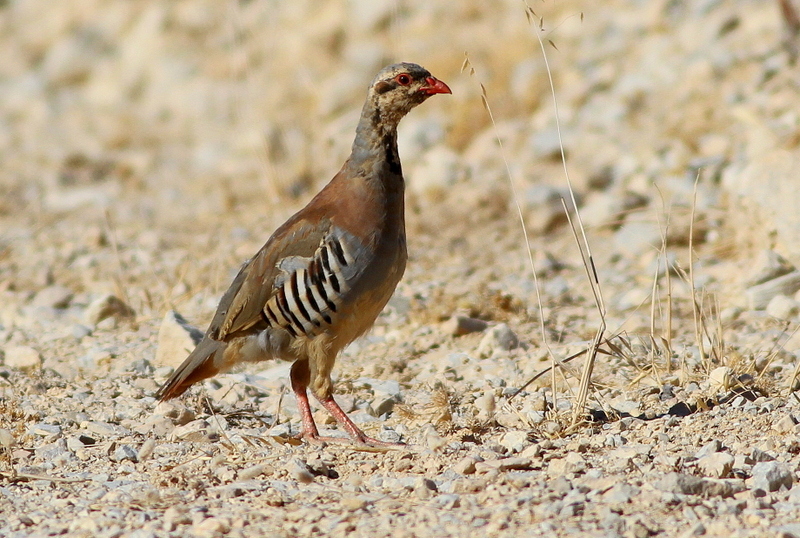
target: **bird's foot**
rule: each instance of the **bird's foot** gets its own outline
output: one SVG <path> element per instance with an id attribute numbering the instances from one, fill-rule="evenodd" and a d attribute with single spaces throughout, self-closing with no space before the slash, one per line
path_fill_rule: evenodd
<path id="1" fill-rule="evenodd" d="M 318 446 L 322 447 L 326 445 L 334 439 L 330 437 L 321 436 L 316 432 L 309 432 L 303 431 L 295 436 L 294 438 L 307 443 L 313 446 Z"/>
<path id="2" fill-rule="evenodd" d="M 407 446 L 405 443 L 399 442 L 382 441 L 368 436 L 361 431 L 352 438 L 352 441 L 355 445 L 369 448 L 386 449 L 399 449 Z"/>
<path id="3" fill-rule="evenodd" d="M 362 432 L 351 437 L 342 437 L 324 436 L 320 435 L 316 432 L 306 432 L 304 431 L 296 436 L 296 438 L 304 441 L 310 445 L 315 446 L 325 446 L 329 444 L 349 445 L 357 450 L 380 452 L 401 449 L 407 446 L 405 443 L 381 441 L 368 436 Z"/>
<path id="4" fill-rule="evenodd" d="M 361 433 L 361 435 L 355 435 L 348 439 L 341 439 L 343 442 L 348 443 L 353 449 L 368 452 L 386 452 L 392 450 L 401 450 L 408 447 L 405 443 L 397 442 L 391 442 L 383 441 L 373 438 Z"/>

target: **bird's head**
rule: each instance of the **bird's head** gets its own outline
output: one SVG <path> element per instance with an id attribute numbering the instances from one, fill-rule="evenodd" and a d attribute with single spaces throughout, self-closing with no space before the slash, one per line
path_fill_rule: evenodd
<path id="1" fill-rule="evenodd" d="M 379 72 L 373 81 L 370 90 L 370 100 L 375 111 L 380 115 L 380 121 L 395 126 L 404 115 L 431 96 L 437 94 L 448 94 L 452 93 L 449 87 L 443 82 L 432 76 L 429 71 L 416 64 L 410 63 L 397 63 L 384 68 Z"/>

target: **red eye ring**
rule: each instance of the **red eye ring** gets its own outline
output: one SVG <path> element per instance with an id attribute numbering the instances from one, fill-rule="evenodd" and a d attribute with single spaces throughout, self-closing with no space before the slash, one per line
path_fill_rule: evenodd
<path id="1" fill-rule="evenodd" d="M 405 73 L 401 73 L 403 74 L 400 74 L 395 77 L 395 81 L 399 84 L 403 86 L 406 86 L 410 84 L 412 80 L 410 76 Z"/>

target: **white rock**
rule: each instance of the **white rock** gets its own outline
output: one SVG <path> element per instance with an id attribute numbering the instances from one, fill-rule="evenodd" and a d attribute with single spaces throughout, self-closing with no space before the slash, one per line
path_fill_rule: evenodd
<path id="1" fill-rule="evenodd" d="M 45 56 L 42 63 L 42 73 L 51 85 L 66 85 L 82 81 L 87 78 L 92 68 L 92 59 L 97 52 L 90 49 L 92 40 L 81 33 L 77 32 L 68 38 L 56 40 Z"/>
<path id="2" fill-rule="evenodd" d="M 726 478 L 732 470 L 735 458 L 731 454 L 724 452 L 717 452 L 703 457 L 698 460 L 698 465 L 705 476 L 717 478 Z"/>
<path id="3" fill-rule="evenodd" d="M 487 391 L 486 393 L 478 397 L 474 402 L 478 417 L 483 420 L 486 420 L 494 414 L 496 407 L 496 400 L 493 392 Z"/>
<path id="4" fill-rule="evenodd" d="M 106 294 L 91 302 L 85 311 L 84 317 L 88 324 L 94 326 L 106 319 L 111 318 L 124 318 L 134 316 L 134 311 L 126 303 L 117 297 L 111 294 Z"/>
<path id="5" fill-rule="evenodd" d="M 525 222 L 526 228 L 535 233 L 548 233 L 561 224 L 566 222 L 567 218 L 562 201 L 566 203 L 567 209 L 572 210 L 571 198 L 567 192 L 546 184 L 536 184 L 526 189 L 522 194 L 520 202 L 525 216 Z"/>
<path id="6" fill-rule="evenodd" d="M 438 491 L 438 488 L 436 484 L 433 480 L 423 477 L 418 477 L 415 482 L 414 487 L 414 491 L 417 497 L 424 500 L 430 498 L 432 494 Z"/>
<path id="7" fill-rule="evenodd" d="M 773 424 L 772 429 L 777 432 L 781 434 L 788 434 L 796 432 L 796 422 L 791 414 L 787 414 L 782 418 L 778 420 Z"/>
<path id="8" fill-rule="evenodd" d="M 622 293 L 617 299 L 617 307 L 620 311 L 645 307 L 649 304 L 652 299 L 652 291 L 648 288 L 641 286 L 635 286 Z"/>
<path id="9" fill-rule="evenodd" d="M 504 323 L 501 323 L 488 329 L 478 346 L 477 353 L 482 358 L 490 357 L 496 354 L 513 349 L 519 346 L 519 340 L 516 334 Z"/>
<path id="10" fill-rule="evenodd" d="M 789 490 L 795 481 L 795 477 L 791 467 L 783 462 L 762 462 L 755 464 L 752 470 L 752 476 L 750 480 L 753 489 L 761 489 L 767 492 L 778 491 L 782 486 Z"/>
<path id="11" fill-rule="evenodd" d="M 561 143 L 563 138 L 565 152 L 568 148 L 567 138 L 562 131 L 562 137 L 559 136 L 559 129 L 554 126 L 535 130 L 529 138 L 529 146 L 536 156 L 542 159 L 559 159 L 561 154 Z"/>
<path id="12" fill-rule="evenodd" d="M 493 460 L 489 460 L 476 463 L 476 471 L 480 473 L 485 473 L 493 471 L 498 471 L 521 470 L 530 469 L 532 462 L 529 458 L 517 457 L 509 457 Z"/>
<path id="13" fill-rule="evenodd" d="M 422 434 L 424 440 L 427 447 L 433 451 L 437 451 L 444 447 L 447 443 L 446 439 L 441 436 L 431 424 L 426 425 Z"/>
<path id="14" fill-rule="evenodd" d="M 714 439 L 699 449 L 695 454 L 695 458 L 701 459 L 706 456 L 722 451 L 722 443 L 718 439 Z"/>
<path id="15" fill-rule="evenodd" d="M 525 100 L 527 102 L 533 102 L 541 96 L 538 93 L 541 84 L 543 67 L 542 62 L 530 58 L 521 61 L 515 65 L 511 77 L 509 86 L 512 94 L 517 101 Z"/>
<path id="16" fill-rule="evenodd" d="M 42 363 L 41 355 L 34 348 L 27 346 L 9 346 L 4 349 L 4 363 L 6 367 L 21 369 L 29 369 L 38 367 Z"/>
<path id="17" fill-rule="evenodd" d="M 580 210 L 581 218 L 584 224 L 590 228 L 595 228 L 603 226 L 610 226 L 616 228 L 621 224 L 623 219 L 621 203 L 617 196 L 610 192 L 598 192 L 591 195 L 587 200 L 585 204 Z"/>
<path id="18" fill-rule="evenodd" d="M 87 421 L 80 424 L 81 428 L 85 429 L 92 433 L 104 438 L 115 438 L 131 434 L 127 429 L 121 426 L 101 421 Z"/>
<path id="19" fill-rule="evenodd" d="M 763 250 L 754 259 L 750 269 L 751 275 L 743 284 L 748 287 L 760 284 L 787 274 L 795 270 L 795 267 L 778 253 L 772 250 Z"/>
<path id="20" fill-rule="evenodd" d="M 465 475 L 470 474 L 474 474 L 476 469 L 476 464 L 478 460 L 473 456 L 466 456 L 460 460 L 453 466 L 453 470 L 458 473 Z"/>
<path id="21" fill-rule="evenodd" d="M 553 477 L 562 476 L 566 474 L 578 474 L 584 472 L 586 468 L 586 461 L 580 454 L 572 452 L 563 458 L 555 458 L 550 460 L 548 468 L 548 476 Z"/>
<path id="22" fill-rule="evenodd" d="M 250 480 L 256 478 L 269 470 L 271 466 L 261 463 L 263 464 L 258 464 L 245 468 L 241 470 L 237 473 L 237 478 L 240 480 Z"/>
<path id="23" fill-rule="evenodd" d="M 119 186 L 115 183 L 108 183 L 104 184 L 88 186 L 60 187 L 56 185 L 52 186 L 45 191 L 44 202 L 45 206 L 50 210 L 56 212 L 62 212 L 73 211 L 84 206 L 89 206 L 106 207 L 112 204 L 112 200 L 119 199 Z"/>
<path id="24" fill-rule="evenodd" d="M 748 126 L 747 157 L 726 167 L 722 175 L 722 186 L 730 195 L 734 203 L 741 197 L 742 203 L 729 204 L 732 218 L 731 222 L 740 223 L 736 232 L 742 233 L 742 241 L 765 240 L 768 232 L 780 245 L 792 246 L 796 255 L 796 245 L 800 244 L 800 215 L 797 210 L 797 192 L 794 184 L 785 180 L 800 168 L 800 155 L 788 148 L 777 148 L 777 133 L 753 119 L 743 124 Z M 799 288 L 799 284 L 793 291 L 781 291 L 788 296 Z"/>
<path id="25" fill-rule="evenodd" d="M 747 289 L 745 293 L 748 300 L 748 307 L 753 310 L 758 310 L 765 309 L 772 298 L 780 294 L 789 296 L 800 290 L 800 271 L 795 271 L 751 287 Z"/>
<path id="26" fill-rule="evenodd" d="M 418 115 L 411 115 L 402 122 L 398 131 L 398 146 L 404 163 L 408 161 L 411 165 L 413 161 L 413 156 L 426 154 L 430 149 L 436 146 L 443 140 L 446 133 L 442 121 L 432 116 Z M 413 184 L 409 187 L 414 188 Z"/>
<path id="27" fill-rule="evenodd" d="M 152 454 L 155 448 L 156 443 L 154 439 L 149 438 L 142 444 L 137 453 L 135 461 L 142 462 L 148 459 Z"/>
<path id="28" fill-rule="evenodd" d="M 732 307 L 727 307 L 721 310 L 719 315 L 720 321 L 724 324 L 729 324 L 737 320 L 744 310 L 740 307 L 736 306 L 730 306 Z"/>
<path id="29" fill-rule="evenodd" d="M 213 440 L 209 433 L 211 429 L 210 425 L 205 419 L 197 419 L 186 424 L 175 428 L 169 437 L 170 441 L 206 442 L 209 442 Z"/>
<path id="30" fill-rule="evenodd" d="M 530 444 L 527 431 L 519 430 L 513 430 L 504 433 L 499 440 L 499 444 L 507 449 L 511 453 L 516 453 L 521 452 L 524 448 Z"/>
<path id="31" fill-rule="evenodd" d="M 192 519 L 186 506 L 181 505 L 179 506 L 171 506 L 164 511 L 163 518 L 163 524 L 164 530 L 169 532 L 175 529 L 179 525 L 186 525 L 192 523 Z"/>
<path id="32" fill-rule="evenodd" d="M 444 332 L 453 336 L 460 336 L 471 333 L 477 332 L 481 332 L 486 329 L 488 325 L 486 321 L 462 315 L 455 315 L 440 325 Z"/>
<path id="33" fill-rule="evenodd" d="M 187 356 L 202 339 L 203 333 L 191 325 L 176 311 L 171 310 L 164 315 L 158 334 L 158 345 L 154 362 L 155 366 L 169 366 L 176 367 L 180 365 Z"/>
<path id="34" fill-rule="evenodd" d="M 152 415 L 139 424 L 134 427 L 134 432 L 146 435 L 151 434 L 160 439 L 165 438 L 171 434 L 174 430 L 175 426 L 170 418 L 158 415 Z"/>
<path id="35" fill-rule="evenodd" d="M 294 458 L 288 463 L 287 467 L 292 478 L 303 484 L 309 484 L 314 481 L 314 476 L 306 463 L 298 458 Z"/>
<path id="36" fill-rule="evenodd" d="M 378 417 L 386 413 L 390 413 L 398 401 L 398 397 L 396 395 L 387 393 L 382 391 L 375 391 L 372 400 L 370 401 L 368 410 L 371 415 Z"/>
<path id="37" fill-rule="evenodd" d="M 125 444 L 119 444 L 116 449 L 112 455 L 112 460 L 117 462 L 121 462 L 127 460 L 134 462 L 137 462 L 137 451 L 131 445 Z"/>
<path id="38" fill-rule="evenodd" d="M 231 530 L 230 522 L 227 518 L 215 517 L 209 517 L 199 523 L 192 528 L 192 533 L 199 537 L 212 536 L 218 536 L 226 534 Z"/>
<path id="39" fill-rule="evenodd" d="M 766 310 L 767 314 L 782 320 L 789 320 L 796 317 L 800 309 L 800 303 L 793 299 L 782 294 L 779 294 L 771 298 L 767 305 Z"/>
<path id="40" fill-rule="evenodd" d="M 518 413 L 504 412 L 500 411 L 494 417 L 495 421 L 502 426 L 511 429 L 515 429 L 524 428 L 528 426 L 520 417 Z"/>
<path id="41" fill-rule="evenodd" d="M 371 30 L 380 25 L 389 21 L 392 17 L 396 8 L 392 3 L 376 2 L 369 0 L 351 0 L 347 2 L 349 15 L 349 20 L 356 28 L 364 30 Z"/>
<path id="42" fill-rule="evenodd" d="M 73 296 L 72 291 L 64 286 L 53 285 L 42 289 L 37 292 L 32 301 L 32 305 L 38 307 L 46 307 L 63 309 L 67 307 Z"/>
<path id="43" fill-rule="evenodd" d="M 0 446 L 7 449 L 12 447 L 17 444 L 14 436 L 11 431 L 6 429 L 0 428 Z"/>
<path id="44" fill-rule="evenodd" d="M 734 378 L 733 376 L 733 372 L 729 367 L 721 366 L 711 371 L 708 379 L 711 390 L 717 392 L 724 392 L 728 390 Z"/>
<path id="45" fill-rule="evenodd" d="M 70 334 L 77 340 L 79 341 L 88 336 L 92 334 L 92 329 L 84 324 L 77 323 L 72 326 L 70 330 Z"/>
<path id="46" fill-rule="evenodd" d="M 641 404 L 638 402 L 633 400 L 629 400 L 623 396 L 619 396 L 611 401 L 611 407 L 616 411 L 624 415 L 628 415 L 636 417 L 642 414 Z"/>

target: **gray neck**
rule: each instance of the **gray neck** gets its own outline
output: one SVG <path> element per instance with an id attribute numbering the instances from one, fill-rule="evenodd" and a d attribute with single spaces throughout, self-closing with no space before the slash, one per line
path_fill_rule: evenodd
<path id="1" fill-rule="evenodd" d="M 369 174 L 379 171 L 387 171 L 402 178 L 402 170 L 397 145 L 397 125 L 400 118 L 389 114 L 385 114 L 377 107 L 373 96 L 365 103 L 356 132 L 356 136 L 352 148 L 349 165 L 352 170 Z"/>

